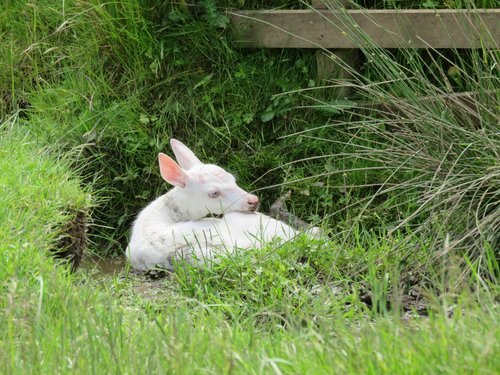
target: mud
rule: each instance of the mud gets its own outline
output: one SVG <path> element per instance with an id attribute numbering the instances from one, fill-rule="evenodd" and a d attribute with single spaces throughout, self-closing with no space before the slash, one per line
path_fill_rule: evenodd
<path id="1" fill-rule="evenodd" d="M 117 275 L 125 271 L 126 265 L 126 258 L 122 257 L 108 258 L 106 259 L 95 256 L 91 256 L 86 259 L 82 266 L 86 268 L 93 268 L 102 275 L 107 276 L 112 276 Z"/>
<path id="2" fill-rule="evenodd" d="M 125 257 L 102 258 L 97 256 L 86 256 L 81 265 L 81 270 L 91 277 L 94 280 L 105 284 L 118 282 L 118 284 L 127 285 L 118 291 L 121 295 L 130 293 L 139 296 L 144 299 L 153 301 L 160 300 L 164 300 L 172 295 L 172 290 L 169 286 L 172 276 L 170 273 L 162 271 L 160 272 L 135 272 L 129 268 Z"/>

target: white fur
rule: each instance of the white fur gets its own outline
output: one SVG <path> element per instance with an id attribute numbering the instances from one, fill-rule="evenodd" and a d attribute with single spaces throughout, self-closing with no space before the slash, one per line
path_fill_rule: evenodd
<path id="1" fill-rule="evenodd" d="M 233 176 L 217 166 L 201 163 L 191 150 L 179 141 L 172 139 L 171 144 L 179 166 L 165 155 L 160 154 L 160 168 L 163 178 L 175 186 L 169 192 L 155 200 L 140 212 L 132 228 L 132 235 L 126 253 L 133 268 L 143 270 L 158 266 L 172 269 L 172 260 L 182 257 L 192 261 L 204 261 L 222 253 L 231 253 L 236 248 L 248 249 L 258 248 L 275 239 L 289 240 L 299 233 L 286 224 L 256 212 L 258 198 L 238 187 Z M 208 214 L 224 214 L 223 218 L 203 218 Z M 211 196 L 216 191 L 220 194 L 216 197 Z"/>

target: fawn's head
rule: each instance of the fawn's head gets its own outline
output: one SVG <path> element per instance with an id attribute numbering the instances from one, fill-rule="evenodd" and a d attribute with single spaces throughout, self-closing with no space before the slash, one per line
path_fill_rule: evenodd
<path id="1" fill-rule="evenodd" d="M 237 185 L 234 176 L 215 165 L 202 163 L 186 145 L 172 138 L 170 142 L 178 163 L 163 153 L 159 153 L 159 164 L 162 177 L 166 181 L 177 188 L 179 203 L 195 217 L 202 217 L 208 213 L 221 214 L 235 211 L 244 212 L 252 212 L 257 209 L 259 202 L 258 198 L 242 189 Z"/>

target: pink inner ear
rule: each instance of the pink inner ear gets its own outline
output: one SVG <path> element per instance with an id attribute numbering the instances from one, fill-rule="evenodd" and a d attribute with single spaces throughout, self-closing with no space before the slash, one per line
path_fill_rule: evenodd
<path id="1" fill-rule="evenodd" d="M 159 153 L 158 157 L 160 170 L 162 178 L 169 183 L 174 186 L 182 187 L 182 188 L 186 186 L 186 176 L 184 172 L 175 161 L 163 153 Z"/>
<path id="2" fill-rule="evenodd" d="M 191 169 L 194 165 L 201 164 L 201 162 L 189 148 L 181 142 L 175 139 L 171 139 L 170 143 L 174 152 L 176 159 L 180 166 L 186 170 Z"/>

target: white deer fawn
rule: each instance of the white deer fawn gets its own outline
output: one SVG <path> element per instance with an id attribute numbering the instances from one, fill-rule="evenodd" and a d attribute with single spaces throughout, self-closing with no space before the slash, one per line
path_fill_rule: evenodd
<path id="1" fill-rule="evenodd" d="M 184 258 L 192 262 L 212 260 L 216 254 L 233 251 L 237 248 L 246 249 L 262 247 L 266 243 L 278 238 L 285 241 L 291 239 L 299 233 L 288 225 L 265 215 L 256 212 L 259 202 L 258 198 L 240 188 L 236 183 L 234 176 L 215 165 L 202 163 L 187 146 L 175 139 L 171 139 L 171 145 L 178 163 L 163 153 L 159 153 L 159 164 L 161 175 L 174 188 L 156 199 L 140 212 L 133 226 L 131 238 L 126 252 L 133 269 L 144 270 L 159 266 L 172 271 L 174 259 Z M 224 215 L 223 218 L 207 217 L 207 214 Z"/>

